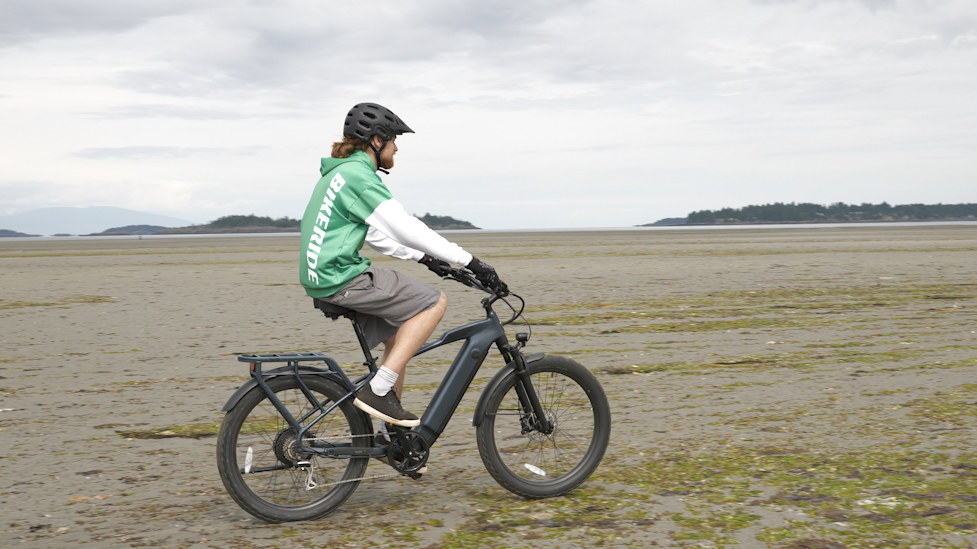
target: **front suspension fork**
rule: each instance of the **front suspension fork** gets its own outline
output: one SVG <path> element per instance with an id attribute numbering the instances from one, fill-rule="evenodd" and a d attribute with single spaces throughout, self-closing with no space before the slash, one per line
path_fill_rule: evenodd
<path id="1" fill-rule="evenodd" d="M 519 348 L 511 345 L 506 345 L 506 351 L 510 354 L 515 365 L 515 371 L 517 378 L 515 388 L 524 412 L 528 414 L 532 413 L 535 417 L 537 430 L 543 434 L 550 435 L 553 431 L 553 426 L 546 415 L 532 382 L 524 357 Z"/>

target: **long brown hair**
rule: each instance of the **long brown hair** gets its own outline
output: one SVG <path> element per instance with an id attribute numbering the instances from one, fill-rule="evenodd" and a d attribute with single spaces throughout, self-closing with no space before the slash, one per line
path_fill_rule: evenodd
<path id="1" fill-rule="evenodd" d="M 365 151 L 369 148 L 369 144 L 367 141 L 348 135 L 344 135 L 342 141 L 336 142 L 333 143 L 331 157 L 336 158 L 347 158 L 357 150 L 361 150 Z"/>

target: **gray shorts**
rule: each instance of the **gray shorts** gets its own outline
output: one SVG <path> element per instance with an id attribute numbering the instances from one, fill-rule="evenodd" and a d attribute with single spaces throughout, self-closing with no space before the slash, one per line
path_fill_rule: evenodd
<path id="1" fill-rule="evenodd" d="M 365 334 L 368 345 L 371 349 L 395 334 L 402 324 L 419 313 L 430 309 L 437 304 L 441 294 L 440 290 L 394 271 L 370 266 L 367 270 L 351 280 L 347 285 L 333 295 L 320 299 L 326 302 L 351 309 L 357 312 L 357 322 Z"/>

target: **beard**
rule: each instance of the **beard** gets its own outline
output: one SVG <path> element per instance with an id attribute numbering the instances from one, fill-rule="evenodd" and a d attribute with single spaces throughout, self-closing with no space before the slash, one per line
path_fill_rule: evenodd
<path id="1" fill-rule="evenodd" d="M 388 157 L 385 155 L 381 156 L 381 167 L 385 169 L 391 169 L 394 165 L 394 159 L 392 154 Z"/>

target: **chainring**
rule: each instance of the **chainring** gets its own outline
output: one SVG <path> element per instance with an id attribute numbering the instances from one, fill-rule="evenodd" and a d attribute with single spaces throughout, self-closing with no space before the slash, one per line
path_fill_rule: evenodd
<path id="1" fill-rule="evenodd" d="M 427 462 L 429 455 L 429 449 L 427 441 L 419 434 L 413 431 L 408 431 L 401 433 L 407 441 L 407 452 L 401 445 L 400 438 L 391 432 L 391 441 L 387 448 L 387 457 L 390 465 L 399 472 L 404 473 L 414 472 L 423 467 Z"/>

